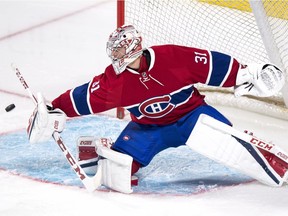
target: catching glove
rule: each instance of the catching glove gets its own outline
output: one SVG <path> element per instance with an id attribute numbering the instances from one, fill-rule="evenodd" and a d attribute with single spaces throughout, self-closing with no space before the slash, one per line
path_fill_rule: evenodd
<path id="1" fill-rule="evenodd" d="M 281 90 L 285 83 L 285 77 L 283 71 L 278 68 L 278 67 L 274 65 L 269 63 L 270 64 L 249 64 L 243 68 L 239 69 L 236 80 L 236 85 L 234 88 L 234 95 L 237 97 L 244 95 L 250 95 L 262 97 L 269 97 L 275 94 Z"/>

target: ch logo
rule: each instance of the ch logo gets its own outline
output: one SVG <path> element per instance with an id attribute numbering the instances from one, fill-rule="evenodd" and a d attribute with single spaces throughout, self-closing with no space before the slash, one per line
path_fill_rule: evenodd
<path id="1" fill-rule="evenodd" d="M 172 111 L 175 107 L 175 105 L 170 103 L 171 99 L 172 98 L 168 95 L 163 95 L 165 96 L 156 97 L 149 99 L 144 102 L 139 106 L 139 110 L 141 113 L 143 115 L 150 118 L 159 118 L 166 115 Z"/>

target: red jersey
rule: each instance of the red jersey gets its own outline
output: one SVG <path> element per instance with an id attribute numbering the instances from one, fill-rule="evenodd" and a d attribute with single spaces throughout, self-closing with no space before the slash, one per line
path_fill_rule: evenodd
<path id="1" fill-rule="evenodd" d="M 93 78 L 90 82 L 67 91 L 54 100 L 52 104 L 54 108 L 60 108 L 70 117 L 97 113 L 118 107 L 125 107 L 131 114 L 132 121 L 143 124 L 152 124 L 163 125 L 175 122 L 182 117 L 204 103 L 204 96 L 199 93 L 194 84 L 201 83 L 213 86 L 228 87 L 234 86 L 236 82 L 236 78 L 240 65 L 238 61 L 230 56 L 222 53 L 195 48 L 173 45 L 164 45 L 160 46 L 154 46 L 144 51 L 141 60 L 140 67 L 137 71 L 129 68 L 117 76 L 111 64 L 106 68 L 105 72 Z"/>

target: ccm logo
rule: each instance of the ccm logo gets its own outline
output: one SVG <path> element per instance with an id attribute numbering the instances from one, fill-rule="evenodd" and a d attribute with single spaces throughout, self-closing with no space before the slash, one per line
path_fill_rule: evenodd
<path id="1" fill-rule="evenodd" d="M 87 177 L 86 176 L 84 172 L 82 174 L 82 170 L 80 166 L 75 162 L 74 158 L 67 149 L 62 140 L 63 139 L 58 139 L 57 142 L 58 145 L 64 154 L 66 158 L 72 167 L 75 172 L 79 177 L 82 181 L 83 180 Z"/>
<path id="2" fill-rule="evenodd" d="M 257 139 L 258 138 L 254 138 L 254 136 L 250 141 L 251 144 L 258 146 L 265 149 L 270 150 L 273 148 L 273 144 L 269 144 Z"/>
<path id="3" fill-rule="evenodd" d="M 82 141 L 81 140 L 80 145 L 84 145 L 87 146 L 88 145 L 92 145 L 92 141 Z"/>

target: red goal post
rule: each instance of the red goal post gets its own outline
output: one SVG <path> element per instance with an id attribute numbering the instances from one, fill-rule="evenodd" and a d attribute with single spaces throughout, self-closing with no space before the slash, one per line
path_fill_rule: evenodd
<path id="1" fill-rule="evenodd" d="M 124 25 L 125 21 L 125 1 L 123 0 L 117 0 L 117 28 L 123 25 Z M 125 117 L 125 109 L 122 107 L 118 107 L 116 110 L 116 114 L 117 118 L 122 119 Z"/>
<path id="2" fill-rule="evenodd" d="M 176 44 L 196 47 L 223 52 L 232 56 L 244 63 L 257 62 L 265 62 L 269 61 L 276 64 L 285 71 L 287 81 L 288 67 L 288 1 L 254 0 L 233 1 L 217 0 L 155 0 L 151 1 L 145 0 L 117 0 L 117 25 L 132 24 L 140 31 L 143 36 L 143 46 L 148 47 L 152 45 L 173 43 Z M 268 98 L 243 97 L 235 99 L 233 95 L 233 89 L 223 89 L 207 87 L 208 86 L 197 85 L 198 89 L 206 95 L 206 99 L 209 104 L 218 105 L 230 106 L 251 111 L 258 112 L 263 114 L 288 120 L 288 88 L 286 84 L 281 93 Z M 117 108 L 117 117 L 124 118 L 125 113 L 123 108 Z"/>

